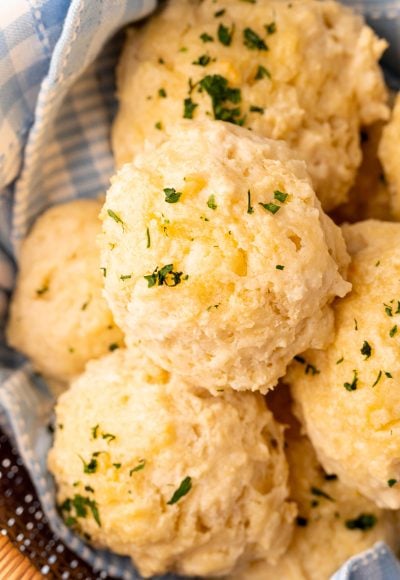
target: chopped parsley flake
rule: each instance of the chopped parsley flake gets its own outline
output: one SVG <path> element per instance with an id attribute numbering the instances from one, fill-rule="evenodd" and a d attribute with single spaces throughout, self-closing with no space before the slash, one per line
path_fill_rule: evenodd
<path id="1" fill-rule="evenodd" d="M 392 374 L 389 372 L 385 371 L 385 376 L 388 378 L 393 378 Z"/>
<path id="2" fill-rule="evenodd" d="M 88 485 L 84 487 L 85 491 L 87 491 L 93 493 L 94 493 L 94 489 L 90 486 L 88 486 Z"/>
<path id="3" fill-rule="evenodd" d="M 159 121 L 155 123 L 155 128 L 158 130 L 162 130 L 162 125 L 161 121 Z"/>
<path id="4" fill-rule="evenodd" d="M 215 210 L 217 209 L 217 205 L 215 200 L 215 196 L 213 194 L 208 198 L 207 205 L 210 209 Z"/>
<path id="5" fill-rule="evenodd" d="M 198 104 L 194 103 L 190 96 L 189 97 L 184 99 L 184 109 L 183 118 L 189 119 L 193 119 L 193 114 L 195 110 L 198 106 Z"/>
<path id="6" fill-rule="evenodd" d="M 240 107 L 227 107 L 226 103 L 238 104 L 241 100 L 241 92 L 239 88 L 233 88 L 229 87 L 227 79 L 220 75 L 208 75 L 199 82 L 200 91 L 205 90 L 211 98 L 214 117 L 215 119 L 242 125 L 244 120 L 240 118 L 241 112 Z"/>
<path id="7" fill-rule="evenodd" d="M 357 332 L 358 330 L 358 323 L 356 319 L 354 319 L 354 328 Z"/>
<path id="8" fill-rule="evenodd" d="M 347 382 L 344 383 L 344 388 L 349 391 L 355 391 L 357 388 L 358 378 L 358 374 L 356 370 L 353 370 L 353 379 L 351 383 Z"/>
<path id="9" fill-rule="evenodd" d="M 397 480 L 395 479 L 389 479 L 387 482 L 388 486 L 391 487 L 392 487 L 397 484 Z"/>
<path id="10" fill-rule="evenodd" d="M 392 327 L 389 333 L 390 337 L 394 337 L 396 334 L 398 330 L 398 326 L 396 325 Z"/>
<path id="11" fill-rule="evenodd" d="M 314 376 L 315 375 L 320 374 L 320 370 L 319 370 L 312 364 L 308 364 L 310 363 L 306 364 L 305 373 L 306 375 L 310 374 Z"/>
<path id="12" fill-rule="evenodd" d="M 95 439 L 97 438 L 98 434 L 99 424 L 98 424 L 91 429 L 92 434 L 92 438 Z"/>
<path id="13" fill-rule="evenodd" d="M 165 197 L 165 201 L 168 203 L 177 203 L 179 200 L 182 194 L 181 192 L 177 192 L 174 188 L 164 188 Z"/>
<path id="14" fill-rule="evenodd" d="M 119 349 L 119 345 L 116 343 L 111 343 L 108 348 L 109 348 L 109 351 L 112 352 L 118 349 Z"/>
<path id="15" fill-rule="evenodd" d="M 107 273 L 107 269 L 105 267 L 101 267 L 100 269 L 103 273 L 103 277 L 106 277 Z"/>
<path id="16" fill-rule="evenodd" d="M 131 279 L 132 274 L 131 276 L 131 274 L 127 275 L 120 275 L 120 280 L 123 281 L 130 279 Z"/>
<path id="17" fill-rule="evenodd" d="M 302 527 L 306 527 L 308 524 L 308 519 L 304 517 L 301 516 L 297 516 L 296 518 L 296 522 L 297 526 Z"/>
<path id="18" fill-rule="evenodd" d="M 322 490 L 314 486 L 313 485 L 310 489 L 311 493 L 316 496 L 319 497 L 326 499 L 333 502 L 334 501 L 335 501 L 331 496 Z"/>
<path id="19" fill-rule="evenodd" d="M 250 190 L 248 190 L 247 195 L 247 212 L 248 214 L 252 214 L 254 213 L 254 209 L 251 205 L 251 194 Z"/>
<path id="20" fill-rule="evenodd" d="M 225 9 L 221 9 L 221 10 L 216 11 L 214 14 L 215 17 L 219 17 L 225 14 L 226 10 Z"/>
<path id="21" fill-rule="evenodd" d="M 213 309 L 218 309 L 220 305 L 220 303 L 218 304 L 212 305 L 208 307 L 207 306 L 207 311 L 209 311 Z"/>
<path id="22" fill-rule="evenodd" d="M 113 463 L 113 465 L 116 469 L 120 469 L 122 464 L 120 463 Z"/>
<path id="23" fill-rule="evenodd" d="M 147 226 L 146 231 L 146 235 L 147 241 L 146 248 L 150 248 L 151 246 L 151 241 L 149 228 Z"/>
<path id="24" fill-rule="evenodd" d="M 218 38 L 219 41 L 225 46 L 230 46 L 231 44 L 234 31 L 234 24 L 231 29 L 225 26 L 221 23 L 218 28 L 217 34 Z"/>
<path id="25" fill-rule="evenodd" d="M 393 315 L 393 307 L 389 305 L 384 303 L 385 311 L 385 313 L 388 315 L 386 316 L 392 317 Z"/>
<path id="26" fill-rule="evenodd" d="M 94 519 L 100 528 L 101 524 L 97 502 L 81 495 L 77 494 L 71 499 L 66 499 L 60 507 L 61 511 L 71 512 L 73 507 L 76 513 L 76 517 L 69 516 L 66 520 L 70 521 L 69 525 L 76 523 L 76 518 L 83 518 L 87 518 L 88 509 L 90 510 Z M 75 520 L 74 522 L 71 520 Z"/>
<path id="27" fill-rule="evenodd" d="M 279 190 L 275 190 L 274 193 L 274 198 L 282 203 L 284 203 L 288 197 L 288 194 L 280 191 Z"/>
<path id="28" fill-rule="evenodd" d="M 129 471 L 129 476 L 132 476 L 132 474 L 142 470 L 145 466 L 146 465 L 146 461 L 145 459 L 141 459 L 137 465 Z"/>
<path id="29" fill-rule="evenodd" d="M 276 265 L 276 269 L 279 270 L 284 270 L 285 266 L 283 265 L 278 265 L 280 264 Z"/>
<path id="30" fill-rule="evenodd" d="M 260 201 L 259 205 L 260 205 L 267 211 L 273 214 L 276 214 L 281 208 L 281 207 L 273 203 L 261 203 Z"/>
<path id="31" fill-rule="evenodd" d="M 109 216 L 110 217 L 117 223 L 121 225 L 123 230 L 124 230 L 125 226 L 125 224 L 124 222 L 119 215 L 112 210 L 108 208 L 107 212 Z"/>
<path id="32" fill-rule="evenodd" d="M 276 33 L 277 29 L 276 24 L 275 22 L 270 22 L 272 23 L 265 24 L 264 27 L 266 31 L 267 35 L 271 35 L 275 33 Z"/>
<path id="33" fill-rule="evenodd" d="M 344 357 L 342 356 L 341 358 L 336 361 L 336 365 L 340 364 L 344 361 Z"/>
<path id="34" fill-rule="evenodd" d="M 158 95 L 162 98 L 166 98 L 167 96 L 167 94 L 164 88 L 160 88 L 158 92 Z"/>
<path id="35" fill-rule="evenodd" d="M 383 373 L 382 374 L 382 370 L 380 370 L 375 381 L 372 386 L 373 387 L 375 387 L 379 382 L 381 378 Z"/>
<path id="36" fill-rule="evenodd" d="M 84 473 L 88 474 L 92 474 L 96 472 L 98 466 L 97 459 L 93 456 L 88 463 L 80 456 L 79 457 L 83 464 L 83 469 Z"/>
<path id="37" fill-rule="evenodd" d="M 183 497 L 189 493 L 192 487 L 192 481 L 190 476 L 186 476 L 182 481 L 180 485 L 176 491 L 174 493 L 171 498 L 167 503 L 167 505 L 172 505 L 176 503 Z"/>
<path id="38" fill-rule="evenodd" d="M 37 296 L 41 296 L 49 291 L 49 286 L 46 284 L 40 288 L 36 290 L 36 292 Z"/>
<path id="39" fill-rule="evenodd" d="M 214 38 L 207 33 L 203 33 L 200 35 L 200 39 L 205 43 L 209 42 L 213 42 L 214 40 Z"/>
<path id="40" fill-rule="evenodd" d="M 324 474 L 324 479 L 327 481 L 336 481 L 338 478 L 339 477 L 335 474 Z"/>
<path id="41" fill-rule="evenodd" d="M 251 50 L 258 50 L 267 51 L 268 47 L 263 39 L 251 28 L 248 27 L 244 29 L 243 33 L 244 45 Z"/>
<path id="42" fill-rule="evenodd" d="M 362 348 L 361 347 L 360 351 L 363 356 L 365 356 L 365 360 L 367 360 L 369 358 L 370 358 L 372 352 L 372 348 L 368 342 L 364 340 Z"/>
<path id="43" fill-rule="evenodd" d="M 264 109 L 262 107 L 251 105 L 250 108 L 250 112 L 258 113 L 262 114 L 264 113 Z"/>
<path id="44" fill-rule="evenodd" d="M 148 289 L 157 285 L 160 286 L 165 285 L 170 287 L 174 287 L 181 283 L 181 279 L 187 279 L 182 272 L 173 272 L 173 264 L 169 264 L 159 269 L 156 267 L 152 274 L 144 276 L 148 283 Z"/>
<path id="45" fill-rule="evenodd" d="M 267 68 L 261 65 L 259 65 L 257 70 L 255 78 L 256 80 L 260 80 L 263 78 L 267 78 L 271 79 L 271 74 Z"/>
<path id="46" fill-rule="evenodd" d="M 202 54 L 197 60 L 192 62 L 193 65 L 203 66 L 203 67 L 207 66 L 210 62 L 211 61 L 211 57 L 209 55 L 205 54 Z"/>
<path id="47" fill-rule="evenodd" d="M 360 514 L 356 519 L 346 520 L 345 524 L 347 529 L 354 530 L 356 529 L 365 531 L 373 528 L 377 522 L 377 517 L 372 514 Z"/>
<path id="48" fill-rule="evenodd" d="M 294 361 L 295 360 L 301 364 L 306 365 L 305 368 L 305 374 L 310 374 L 313 376 L 319 374 L 320 374 L 320 370 L 319 370 L 312 364 L 308 363 L 304 357 L 297 355 L 294 357 Z"/>
<path id="49" fill-rule="evenodd" d="M 101 434 L 103 439 L 108 441 L 108 443 L 116 439 L 116 436 L 110 433 Z"/>

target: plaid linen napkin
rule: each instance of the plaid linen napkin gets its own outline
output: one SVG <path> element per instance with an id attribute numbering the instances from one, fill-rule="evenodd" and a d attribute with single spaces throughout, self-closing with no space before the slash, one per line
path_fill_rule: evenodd
<path id="1" fill-rule="evenodd" d="M 127 23 L 144 17 L 155 8 L 156 0 L 15 0 L 0 3 L 0 425 L 12 434 L 36 488 L 44 509 L 53 529 L 68 546 L 97 570 L 102 570 L 113 576 L 131 580 L 140 578 L 129 559 L 89 548 L 63 524 L 55 509 L 53 482 L 46 469 L 46 457 L 51 441 L 46 427 L 51 419 L 53 400 L 45 385 L 35 377 L 29 364 L 5 345 L 4 328 L 8 299 L 12 290 L 19 246 L 36 217 L 52 204 L 80 197 L 95 197 L 106 190 L 114 168 L 108 136 L 115 105 L 114 69 L 121 41 L 117 31 Z M 385 59 L 387 76 L 392 86 L 400 88 L 400 0 L 342 0 L 364 13 L 372 26 L 392 43 Z M 380 542 L 372 549 L 351 559 L 332 577 L 336 580 L 394 580 L 400 578 L 400 567 L 390 550 Z"/>

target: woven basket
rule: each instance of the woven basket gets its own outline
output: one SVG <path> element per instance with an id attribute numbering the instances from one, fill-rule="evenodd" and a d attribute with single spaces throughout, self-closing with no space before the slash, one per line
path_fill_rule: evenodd
<path id="1" fill-rule="evenodd" d="M 66 547 L 53 533 L 50 529 L 28 474 L 17 451 L 11 444 L 7 437 L 0 429 L 0 580 L 35 580 L 43 578 L 58 580 L 98 580 L 111 579 L 104 572 L 96 573 L 84 562 Z"/>

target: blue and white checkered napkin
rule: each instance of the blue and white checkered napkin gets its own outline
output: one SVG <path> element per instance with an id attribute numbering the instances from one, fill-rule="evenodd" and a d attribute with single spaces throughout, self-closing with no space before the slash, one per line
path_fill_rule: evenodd
<path id="1" fill-rule="evenodd" d="M 7 348 L 4 339 L 4 325 L 8 298 L 12 288 L 19 243 L 25 236 L 35 218 L 45 209 L 54 203 L 80 197 L 94 197 L 106 190 L 114 166 L 109 144 L 109 129 L 115 107 L 114 90 L 114 70 L 121 39 L 116 33 L 121 27 L 150 13 L 155 8 L 156 0 L 11 0 L 0 2 L 0 424 L 14 435 L 24 462 L 30 473 L 52 527 L 65 543 L 96 569 L 105 571 L 110 575 L 131 580 L 139 578 L 128 559 L 91 549 L 80 541 L 60 520 L 54 506 L 54 485 L 46 469 L 46 455 L 51 441 L 46 426 L 50 420 L 53 401 L 46 387 L 35 378 L 28 363 Z M 400 88 L 400 0 L 342 0 L 367 14 L 369 23 L 392 42 L 385 62 L 390 81 Z M 400 578 L 400 566 L 384 544 L 377 544 L 374 549 L 350 560 L 334 576 L 334 580 L 394 580 Z"/>

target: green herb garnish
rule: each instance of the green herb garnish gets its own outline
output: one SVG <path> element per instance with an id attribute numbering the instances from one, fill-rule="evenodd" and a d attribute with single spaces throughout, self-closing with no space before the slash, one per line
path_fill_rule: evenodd
<path id="1" fill-rule="evenodd" d="M 372 514 L 361 514 L 356 519 L 346 520 L 345 524 L 348 529 L 352 530 L 356 529 L 365 531 L 370 529 L 374 527 L 377 522 L 377 517 Z"/>
<path id="2" fill-rule="evenodd" d="M 193 114 L 195 110 L 198 106 L 198 104 L 194 103 L 192 99 L 189 97 L 184 99 L 184 110 L 183 117 L 187 119 L 193 119 Z"/>
<path id="3" fill-rule="evenodd" d="M 281 207 L 273 203 L 259 203 L 265 210 L 273 214 L 276 214 L 281 208 Z"/>
<path id="4" fill-rule="evenodd" d="M 309 374 L 313 375 L 320 374 L 320 370 L 319 370 L 312 364 L 308 363 L 306 364 L 305 373 L 307 375 Z"/>
<path id="5" fill-rule="evenodd" d="M 267 35 L 271 35 L 275 33 L 277 29 L 276 24 L 275 22 L 270 22 L 272 23 L 266 24 L 264 25 Z"/>
<path id="6" fill-rule="evenodd" d="M 145 459 L 141 459 L 136 467 L 135 467 L 129 471 L 129 476 L 133 475 L 132 474 L 142 470 L 145 466 L 146 465 L 146 461 Z"/>
<path id="7" fill-rule="evenodd" d="M 44 285 L 40 288 L 36 289 L 36 292 L 37 296 L 41 296 L 49 291 L 49 287 L 46 283 L 46 285 Z"/>
<path id="8" fill-rule="evenodd" d="M 116 437 L 116 436 L 110 433 L 104 433 L 106 434 L 102 434 L 102 439 L 109 441 L 107 442 L 109 443 L 117 438 Z"/>
<path id="9" fill-rule="evenodd" d="M 252 105 L 251 105 L 249 110 L 252 112 L 263 114 L 264 113 L 264 109 L 261 107 L 256 106 Z"/>
<path id="10" fill-rule="evenodd" d="M 385 311 L 385 313 L 388 315 L 386 316 L 392 317 L 393 315 L 393 307 L 389 305 L 384 303 Z"/>
<path id="11" fill-rule="evenodd" d="M 174 493 L 171 498 L 167 503 L 167 505 L 172 505 L 176 503 L 183 497 L 189 493 L 192 487 L 192 481 L 190 476 L 186 476 L 182 481 L 180 485 L 176 491 Z"/>
<path id="12" fill-rule="evenodd" d="M 260 80 L 263 78 L 267 78 L 271 79 L 271 74 L 268 69 L 261 65 L 259 65 L 257 70 L 255 78 L 256 80 Z"/>
<path id="13" fill-rule="evenodd" d="M 382 376 L 382 370 L 380 370 L 375 381 L 372 386 L 373 387 L 375 387 L 379 382 Z"/>
<path id="14" fill-rule="evenodd" d="M 204 67 L 208 65 L 210 63 L 211 59 L 211 58 L 209 55 L 205 54 L 203 55 L 201 55 L 197 60 L 192 62 L 193 65 L 196 65 Z"/>
<path id="15" fill-rule="evenodd" d="M 121 225 L 123 230 L 125 229 L 125 224 L 124 222 L 119 215 L 112 210 L 108 208 L 107 212 L 109 216 L 110 217 L 117 223 Z"/>
<path id="16" fill-rule="evenodd" d="M 248 27 L 244 29 L 243 33 L 244 45 L 250 49 L 253 50 L 267 51 L 268 47 L 263 39 L 251 28 Z"/>
<path id="17" fill-rule="evenodd" d="M 276 265 L 276 269 L 279 270 L 284 270 L 285 266 L 283 265 L 278 265 L 280 264 Z"/>
<path id="18" fill-rule="evenodd" d="M 395 336 L 398 330 L 398 326 L 396 325 L 392 327 L 389 333 L 390 337 L 391 337 Z"/>
<path id="19" fill-rule="evenodd" d="M 296 518 L 296 522 L 297 526 L 302 527 L 306 527 L 308 524 L 308 519 L 304 517 L 301 516 L 297 516 Z"/>
<path id="20" fill-rule="evenodd" d="M 214 38 L 207 33 L 203 33 L 200 35 L 200 39 L 205 43 L 209 42 L 213 42 L 214 40 Z"/>
<path id="21" fill-rule="evenodd" d="M 251 194 L 250 190 L 248 190 L 247 195 L 247 212 L 248 214 L 252 214 L 254 213 L 254 209 L 251 204 Z"/>
<path id="22" fill-rule="evenodd" d="M 164 88 L 160 88 L 158 92 L 158 95 L 162 98 L 166 98 L 167 96 L 166 90 Z"/>
<path id="23" fill-rule="evenodd" d="M 144 276 L 148 283 L 148 288 L 158 285 L 159 286 L 165 285 L 171 287 L 177 286 L 181 281 L 181 279 L 188 279 L 184 277 L 182 272 L 173 272 L 173 264 L 169 264 L 159 269 L 156 267 L 152 274 Z"/>
<path id="24" fill-rule="evenodd" d="M 208 75 L 199 82 L 200 91 L 205 90 L 211 98 L 214 117 L 215 119 L 242 125 L 245 119 L 240 119 L 241 112 L 240 107 L 230 107 L 226 106 L 227 103 L 238 104 L 241 100 L 241 89 L 229 87 L 227 79 L 219 75 Z"/>
<path id="25" fill-rule="evenodd" d="M 177 192 L 174 188 L 164 188 L 165 197 L 165 201 L 168 203 L 177 203 L 179 200 L 182 194 L 181 192 Z"/>
<path id="26" fill-rule="evenodd" d="M 96 426 L 91 429 L 92 434 L 92 438 L 95 439 L 97 438 L 98 434 L 99 424 L 96 425 Z"/>
<path id="27" fill-rule="evenodd" d="M 234 24 L 231 29 L 225 26 L 221 23 L 218 28 L 217 34 L 218 38 L 219 41 L 225 46 L 230 46 L 232 39 L 234 31 Z"/>
<path id="28" fill-rule="evenodd" d="M 274 193 L 274 198 L 282 203 L 284 203 L 287 199 L 289 194 L 282 192 L 278 190 L 275 190 Z"/>
<path id="29" fill-rule="evenodd" d="M 331 496 L 324 491 L 314 486 L 313 485 L 310 489 L 311 493 L 316 496 L 319 497 L 321 497 L 330 501 L 335 501 Z"/>
<path id="30" fill-rule="evenodd" d="M 146 248 L 150 248 L 151 246 L 151 241 L 149 228 L 147 226 L 146 231 L 146 235 L 147 241 Z"/>
<path id="31" fill-rule="evenodd" d="M 111 343 L 108 348 L 110 352 L 112 352 L 120 348 L 118 344 L 116 343 Z"/>
<path id="32" fill-rule="evenodd" d="M 372 352 L 372 348 L 368 342 L 366 341 L 364 341 L 362 348 L 361 347 L 360 351 L 363 356 L 365 356 L 365 360 L 367 360 L 369 358 L 370 358 Z"/>
<path id="33" fill-rule="evenodd" d="M 397 484 L 397 480 L 395 479 L 389 479 L 387 482 L 388 486 L 391 487 L 392 487 Z"/>
<path id="34" fill-rule="evenodd" d="M 356 370 L 353 370 L 353 379 L 351 383 L 347 382 L 344 383 L 344 388 L 349 391 L 355 391 L 357 388 L 358 378 L 358 374 Z"/>
<path id="35" fill-rule="evenodd" d="M 98 463 L 96 458 L 92 457 L 88 463 L 79 455 L 79 457 L 81 460 L 83 464 L 83 469 L 84 473 L 88 474 L 92 474 L 96 472 L 97 471 Z"/>
<path id="36" fill-rule="evenodd" d="M 208 198 L 207 205 L 210 209 L 215 210 L 217 209 L 217 205 L 215 200 L 215 196 L 213 194 Z"/>

